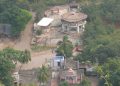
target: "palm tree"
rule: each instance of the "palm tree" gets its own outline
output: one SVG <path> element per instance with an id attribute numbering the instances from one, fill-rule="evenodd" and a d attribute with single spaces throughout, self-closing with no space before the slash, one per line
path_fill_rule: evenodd
<path id="1" fill-rule="evenodd" d="M 31 56 L 29 51 L 27 50 L 23 51 L 22 50 L 20 54 L 19 52 L 19 56 L 18 60 L 19 62 L 24 64 L 25 63 L 29 63 L 27 62 L 31 61 Z"/>
<path id="2" fill-rule="evenodd" d="M 49 75 L 48 68 L 43 65 L 41 66 L 43 67 L 39 68 L 38 75 L 38 79 L 40 82 L 41 85 L 43 82 L 43 86 L 48 80 Z"/>

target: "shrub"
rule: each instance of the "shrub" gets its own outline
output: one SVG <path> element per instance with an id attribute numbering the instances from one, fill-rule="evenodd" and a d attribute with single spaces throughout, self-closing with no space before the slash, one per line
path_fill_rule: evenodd
<path id="1" fill-rule="evenodd" d="M 37 30 L 36 33 L 36 35 L 41 35 L 42 34 L 42 30 Z"/>

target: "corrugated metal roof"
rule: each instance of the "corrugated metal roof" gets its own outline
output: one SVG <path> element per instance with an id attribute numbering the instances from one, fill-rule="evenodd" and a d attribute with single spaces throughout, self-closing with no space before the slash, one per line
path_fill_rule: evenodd
<path id="1" fill-rule="evenodd" d="M 50 18 L 45 17 L 41 19 L 37 24 L 39 26 L 48 26 L 53 20 L 54 19 Z"/>

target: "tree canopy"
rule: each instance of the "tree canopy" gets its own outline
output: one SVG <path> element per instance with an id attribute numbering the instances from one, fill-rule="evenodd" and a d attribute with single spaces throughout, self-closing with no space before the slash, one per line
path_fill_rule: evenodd
<path id="1" fill-rule="evenodd" d="M 120 58 L 118 57 L 119 58 L 109 59 L 108 59 L 107 63 L 103 64 L 105 65 L 99 66 L 97 67 L 97 71 L 100 77 L 100 82 L 101 80 L 100 85 L 101 86 L 106 86 L 104 85 L 111 86 L 119 86 L 120 84 L 119 82 L 120 78 Z"/>
<path id="2" fill-rule="evenodd" d="M 11 48 L 7 48 L 1 51 L 0 52 L 0 81 L 6 86 L 13 86 L 13 81 L 12 74 L 14 70 L 16 62 L 25 63 L 29 62 L 31 59 L 30 52 L 26 50 L 24 51 L 15 50 Z"/>
<path id="3" fill-rule="evenodd" d="M 48 68 L 44 65 L 41 66 L 43 67 L 39 68 L 38 73 L 38 79 L 41 84 L 43 83 L 44 84 L 48 81 L 49 75 Z"/>
<path id="4" fill-rule="evenodd" d="M 119 76 L 119 62 L 120 58 L 117 57 L 120 57 L 120 37 L 120 30 L 118 26 L 116 29 L 116 23 L 120 24 L 120 16 L 119 12 L 120 8 L 119 6 L 120 2 L 119 0 L 107 0 L 109 1 L 102 0 L 98 3 L 95 3 L 93 2 L 98 0 L 92 0 L 90 4 L 86 6 L 83 5 L 82 8 L 83 8 L 82 11 L 88 14 L 88 18 L 87 20 L 88 22 L 86 26 L 85 31 L 82 37 L 84 46 L 84 49 L 81 55 L 80 53 L 77 57 L 81 63 L 83 61 L 88 61 L 88 60 L 92 62 L 92 63 L 96 63 L 97 62 L 99 66 L 98 67 L 99 73 L 101 78 L 100 79 L 100 86 L 119 86 L 120 84 L 118 83 L 120 79 Z"/>
<path id="5" fill-rule="evenodd" d="M 62 55 L 68 58 L 72 56 L 72 54 L 73 46 L 71 41 L 69 41 L 67 36 L 64 36 L 63 39 L 64 40 L 58 43 L 57 53 L 58 55 Z"/>
<path id="6" fill-rule="evenodd" d="M 17 0 L 1 0 L 0 3 L 0 23 L 6 24 L 10 24 L 12 27 L 11 35 L 14 36 L 19 36 L 21 31 L 22 31 L 27 23 L 31 18 L 32 15 L 26 10 L 19 7 Z"/>
<path id="7" fill-rule="evenodd" d="M 89 0 L 85 0 L 90 2 L 89 3 L 89 5 L 85 6 L 87 5 L 82 6 L 83 9 L 81 10 L 88 14 L 90 20 L 94 20 L 93 19 L 100 16 L 103 20 L 108 22 L 111 23 L 109 22 L 114 23 L 120 23 L 120 4 L 119 6 L 120 2 L 119 0 L 106 0 L 108 1 L 104 0 L 90 0 L 92 1 Z"/>
<path id="8" fill-rule="evenodd" d="M 65 81 L 61 82 L 59 86 L 68 86 L 70 85 L 66 82 Z"/>
<path id="9" fill-rule="evenodd" d="M 86 78 L 83 80 L 82 81 L 79 86 L 91 86 L 91 82 Z"/>
<path id="10" fill-rule="evenodd" d="M 83 35 L 83 37 L 84 49 L 83 53 L 78 56 L 80 61 L 84 61 L 89 60 L 95 63 L 96 61 L 97 58 L 99 62 L 99 63 L 103 63 L 107 61 L 107 58 L 111 58 L 119 56 L 119 34 L 120 36 L 119 30 L 116 30 L 114 29 L 115 27 L 111 25 L 104 25 L 104 24 L 100 18 L 96 18 L 95 20 L 94 18 L 94 21 L 89 22 L 86 27 L 86 29 Z"/>

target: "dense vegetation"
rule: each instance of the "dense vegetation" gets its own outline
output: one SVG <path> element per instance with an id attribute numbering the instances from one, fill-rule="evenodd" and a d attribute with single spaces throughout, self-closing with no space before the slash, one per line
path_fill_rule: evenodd
<path id="1" fill-rule="evenodd" d="M 31 59 L 30 52 L 26 50 L 24 51 L 15 50 L 10 48 L 7 48 L 1 51 L 0 52 L 0 81 L 6 86 L 14 86 L 13 83 L 13 79 L 12 74 L 14 70 L 15 66 L 17 63 L 17 62 L 24 63 L 22 64 L 29 62 Z"/>
<path id="2" fill-rule="evenodd" d="M 106 21 L 110 23 L 120 23 L 120 7 L 119 3 L 120 5 L 120 0 L 106 0 L 108 1 L 104 0 L 92 0 L 91 3 L 89 1 L 90 4 L 86 6 L 87 5 L 83 6 L 83 11 L 89 15 L 89 19 L 95 19 L 95 18 L 100 16 L 103 20 L 104 18 L 104 21 Z M 89 0 L 85 0 L 87 1 Z"/>
<path id="3" fill-rule="evenodd" d="M 14 36 L 19 36 L 21 31 L 25 28 L 25 26 L 27 23 L 31 18 L 31 14 L 26 10 L 22 8 L 20 7 L 22 7 L 19 1 L 21 0 L 0 0 L 0 23 L 9 24 L 13 25 L 12 26 L 12 31 L 11 35 Z"/>
<path id="4" fill-rule="evenodd" d="M 83 79 L 83 80 L 80 84 L 79 86 L 91 86 L 91 83 L 88 78 L 87 78 Z"/>
<path id="5" fill-rule="evenodd" d="M 106 19 L 104 19 L 102 15 L 104 8 L 103 10 L 101 6 L 105 5 L 105 6 L 103 8 L 107 7 L 108 4 L 106 4 L 106 6 L 104 1 L 104 3 L 100 4 L 101 5 L 96 4 L 98 5 L 92 3 L 92 5 L 90 5 L 83 7 L 83 11 L 87 13 L 89 17 L 88 20 L 88 22 L 86 26 L 86 31 L 85 31 L 83 36 L 84 46 L 84 52 L 80 55 L 79 56 L 80 61 L 90 60 L 91 62 L 95 62 L 97 58 L 97 61 L 98 59 L 99 63 L 102 63 L 106 62 L 107 58 L 112 58 L 119 57 L 120 53 L 119 55 L 120 46 L 119 42 L 120 30 L 115 28 L 116 22 L 113 21 L 115 23 L 106 23 Z M 116 15 L 112 15 L 114 16 L 118 16 L 117 13 Z M 113 3 L 112 0 L 111 3 Z M 114 5 L 113 8 L 115 8 Z M 120 23 L 120 22 L 118 22 L 116 23 Z M 108 11 L 107 9 L 106 11 Z"/>
<path id="6" fill-rule="evenodd" d="M 86 26 L 86 29 L 84 33 L 82 38 L 83 40 L 84 45 L 84 49 L 83 53 L 78 55 L 77 57 L 81 63 L 82 62 L 90 61 L 93 63 L 98 63 L 99 65 L 97 69 L 97 70 L 99 74 L 100 80 L 100 85 L 98 86 L 119 86 L 120 84 L 120 83 L 118 83 L 120 79 L 119 73 L 120 65 L 119 67 L 120 57 L 120 37 L 120 32 L 119 27 L 120 26 L 116 27 L 117 24 L 120 24 L 120 11 L 119 13 L 120 7 L 119 8 L 120 1 L 118 0 L 101 0 L 101 2 L 99 3 L 95 3 L 93 2 L 86 6 L 81 7 L 84 9 L 82 11 L 88 14 L 88 22 Z M 94 1 L 98 1 L 96 0 L 91 0 Z"/>
<path id="7" fill-rule="evenodd" d="M 105 65 L 99 66 L 97 67 L 97 71 L 100 77 L 100 81 L 99 85 L 102 86 L 119 86 L 120 84 L 119 82 L 120 78 L 120 58 L 114 59 L 116 58 L 112 59 L 108 59 L 107 63 L 103 64 Z"/>

